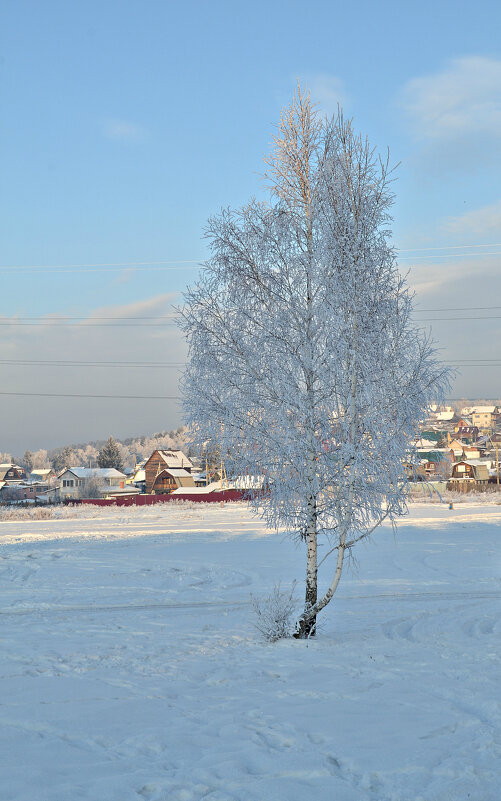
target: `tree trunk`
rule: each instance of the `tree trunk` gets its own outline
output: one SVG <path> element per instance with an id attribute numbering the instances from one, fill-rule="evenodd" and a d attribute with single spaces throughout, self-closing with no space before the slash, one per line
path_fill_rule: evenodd
<path id="1" fill-rule="evenodd" d="M 316 614 L 312 616 L 308 613 L 316 606 L 318 594 L 317 583 L 317 511 L 315 498 L 310 497 L 308 504 L 309 512 L 309 516 L 308 525 L 306 533 L 307 555 L 306 566 L 306 581 L 305 604 L 304 613 L 300 618 L 297 625 L 297 630 L 294 636 L 300 639 L 308 638 L 315 635 L 316 631 Z"/>

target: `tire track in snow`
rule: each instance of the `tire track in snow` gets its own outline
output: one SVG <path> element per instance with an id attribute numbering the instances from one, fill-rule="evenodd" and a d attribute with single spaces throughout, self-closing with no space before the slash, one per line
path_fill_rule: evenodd
<path id="1" fill-rule="evenodd" d="M 251 606 L 251 600 L 241 600 L 231 601 L 168 602 L 162 603 L 90 605 L 70 605 L 31 607 L 16 609 L 0 609 L 0 615 L 8 616 L 49 613 L 80 612 L 144 611 L 160 609 L 182 609 L 238 607 L 246 607 Z M 385 593 L 370 595 L 357 595 L 343 596 L 338 599 L 344 601 L 361 600 L 391 600 L 395 599 L 412 601 L 423 600 L 457 601 L 483 599 L 501 600 L 501 590 L 495 591 L 449 592 L 397 593 Z"/>
<path id="2" fill-rule="evenodd" d="M 160 603 L 97 605 L 74 605 L 33 607 L 17 609 L 4 609 L 0 610 L 0 615 L 13 616 L 22 615 L 52 613 L 81 612 L 134 611 L 164 609 L 184 609 L 234 607 L 251 606 L 251 601 L 209 601 L 205 602 L 198 602 Z"/>

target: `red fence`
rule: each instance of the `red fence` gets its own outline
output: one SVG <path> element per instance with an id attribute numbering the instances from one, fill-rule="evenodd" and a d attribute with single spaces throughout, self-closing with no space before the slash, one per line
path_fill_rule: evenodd
<path id="1" fill-rule="evenodd" d="M 101 506 L 139 506 L 178 501 L 187 501 L 211 503 L 238 501 L 244 498 L 246 492 L 236 489 L 226 490 L 192 494 L 191 493 L 175 494 L 149 495 L 133 495 L 108 499 L 73 499 L 68 501 L 68 503 L 81 504 L 91 504 Z"/>

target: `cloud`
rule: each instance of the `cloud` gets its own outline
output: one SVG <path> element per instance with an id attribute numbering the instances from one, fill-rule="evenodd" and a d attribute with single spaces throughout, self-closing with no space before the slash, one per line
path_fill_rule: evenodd
<path id="1" fill-rule="evenodd" d="M 306 76 L 306 82 L 311 92 L 311 96 L 314 103 L 318 104 L 319 110 L 329 117 L 337 113 L 338 104 L 344 107 L 348 102 L 348 97 L 342 80 L 336 76 L 324 73 L 314 75 Z"/>
<path id="2" fill-rule="evenodd" d="M 447 217 L 442 223 L 442 229 L 446 232 L 452 234 L 460 234 L 466 236 L 473 234 L 483 236 L 496 234 L 501 237 L 501 200 L 493 204 L 456 216 Z"/>
<path id="3" fill-rule="evenodd" d="M 118 274 L 113 283 L 116 285 L 122 285 L 128 283 L 134 276 L 136 272 L 136 268 L 131 267 L 127 267 Z"/>
<path id="4" fill-rule="evenodd" d="M 183 334 L 170 319 L 160 319 L 173 313 L 172 305 L 178 295 L 165 293 L 128 304 L 95 308 L 80 322 L 66 324 L 63 318 L 79 313 L 71 309 L 58 315 L 45 316 L 43 326 L 18 325 L 17 316 L 0 317 L 3 335 L 0 345 L 0 359 L 12 362 L 2 364 L 2 387 L 12 392 L 97 395 L 179 396 L 178 382 L 181 372 L 178 367 L 142 366 L 146 362 L 161 365 L 186 361 L 187 349 Z M 180 404 L 175 400 L 33 397 L 27 396 L 0 396 L 0 415 L 9 421 L 9 430 L 4 432 L 4 448 L 20 453 L 26 448 L 50 447 L 67 442 L 82 442 L 111 435 L 125 436 L 176 427 L 180 422 Z M 50 359 L 67 362 L 63 365 L 41 363 Z M 106 366 L 91 366 L 89 362 L 107 362 Z M 156 317 L 156 320 L 133 320 L 138 317 Z"/>
<path id="5" fill-rule="evenodd" d="M 178 296 L 177 293 L 165 293 L 153 297 L 128 304 L 98 307 L 90 313 L 86 322 L 91 324 L 95 318 L 105 317 L 115 319 L 125 319 L 129 320 L 144 317 L 173 316 L 172 304 Z"/>
<path id="6" fill-rule="evenodd" d="M 147 129 L 138 124 L 129 121 L 117 119 L 107 119 L 103 125 L 103 133 L 106 138 L 119 141 L 127 141 L 131 142 L 144 140 L 148 134 Z"/>
<path id="7" fill-rule="evenodd" d="M 483 259 L 483 254 L 472 254 L 465 258 L 456 257 L 446 261 L 429 261 L 413 264 L 403 267 L 403 271 L 409 270 L 408 283 L 419 297 L 426 295 L 426 304 L 440 307 L 461 306 L 475 305 L 471 298 L 472 291 L 475 297 L 479 298 L 492 291 L 495 296 L 501 289 L 501 275 L 496 257 L 487 256 Z M 452 300 L 455 296 L 457 300 L 463 298 L 462 304 Z M 471 288 L 465 294 L 465 287 Z M 474 283 L 474 293 L 472 289 Z"/>
<path id="8" fill-rule="evenodd" d="M 501 129 L 501 60 L 478 56 L 453 59 L 445 69 L 436 74 L 415 78 L 408 82 L 401 95 L 401 104 L 409 119 L 416 137 L 431 140 L 440 140 L 468 136 L 472 134 L 491 135 L 498 137 Z"/>

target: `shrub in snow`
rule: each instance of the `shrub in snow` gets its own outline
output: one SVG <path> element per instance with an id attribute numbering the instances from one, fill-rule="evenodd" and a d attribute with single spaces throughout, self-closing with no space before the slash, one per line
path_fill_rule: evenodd
<path id="1" fill-rule="evenodd" d="M 296 602 L 294 596 L 296 583 L 295 581 L 289 591 L 282 591 L 280 585 L 275 585 L 271 594 L 263 598 L 258 598 L 251 596 L 253 609 L 256 615 L 255 626 L 268 642 L 274 642 L 283 638 L 291 637 L 294 631 L 293 617 L 296 609 Z"/>

